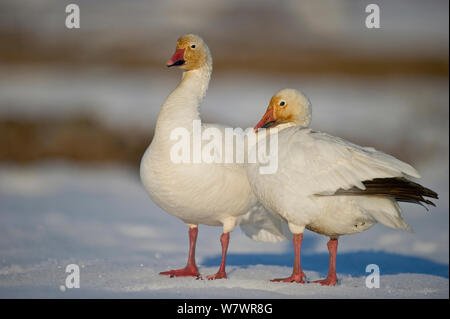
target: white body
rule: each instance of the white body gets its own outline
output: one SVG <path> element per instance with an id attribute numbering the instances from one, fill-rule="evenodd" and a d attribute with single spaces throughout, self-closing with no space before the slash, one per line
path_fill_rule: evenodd
<path id="1" fill-rule="evenodd" d="M 331 195 L 340 189 L 349 189 L 353 187 L 365 189 L 362 181 L 379 178 L 411 176 L 419 177 L 417 171 L 411 166 L 372 148 L 361 147 L 333 136 L 313 131 L 307 127 L 293 126 L 280 131 L 278 137 L 278 171 L 274 174 L 260 175 L 258 164 L 248 165 L 248 178 L 259 201 L 271 212 L 278 217 L 288 222 L 289 228 L 293 233 L 302 233 L 305 228 L 332 237 L 364 231 L 378 222 L 392 228 L 411 230 L 401 216 L 400 208 L 394 199 L 370 196 Z"/>
<path id="2" fill-rule="evenodd" d="M 273 241 L 285 239 L 283 235 L 277 230 L 278 224 L 267 212 L 256 205 L 257 201 L 249 184 L 245 168 L 242 164 L 175 163 L 170 159 L 170 150 L 177 141 L 169 139 L 173 128 L 184 128 L 190 132 L 192 138 L 193 120 L 200 120 L 198 112 L 199 105 L 205 95 L 209 82 L 211 69 L 206 67 L 184 73 L 181 83 L 167 98 L 159 114 L 153 139 L 142 159 L 140 170 L 141 179 L 146 189 L 155 203 L 169 213 L 181 219 L 190 227 L 200 224 L 215 226 L 223 226 L 224 233 L 232 231 L 236 224 L 248 223 L 255 219 L 255 213 L 259 215 L 256 219 L 260 219 L 264 214 L 269 218 L 253 228 L 250 236 L 255 239 Z M 223 126 L 203 123 L 203 127 L 215 127 L 223 131 Z M 191 159 L 193 144 L 191 139 Z M 270 224 L 273 219 L 276 224 Z"/>

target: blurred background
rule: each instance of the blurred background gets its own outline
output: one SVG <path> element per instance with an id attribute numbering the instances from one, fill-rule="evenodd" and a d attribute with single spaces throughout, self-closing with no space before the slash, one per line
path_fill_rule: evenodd
<path id="1" fill-rule="evenodd" d="M 141 156 L 151 141 L 155 122 L 161 105 L 180 80 L 180 71 L 165 68 L 165 61 L 173 54 L 177 38 L 184 33 L 197 33 L 203 37 L 211 49 L 214 67 L 210 88 L 201 108 L 202 120 L 246 128 L 254 125 L 262 116 L 271 96 L 282 87 L 301 89 L 313 101 L 313 128 L 387 152 L 415 166 L 422 175 L 421 183 L 439 192 L 440 200 L 428 213 L 420 207 L 404 205 L 406 219 L 416 231 L 415 235 L 394 231 L 378 226 L 366 233 L 343 239 L 342 251 L 373 250 L 418 257 L 443 265 L 448 264 L 448 253 L 449 69 L 448 0 L 377 0 L 381 13 L 381 29 L 365 28 L 366 6 L 374 1 L 328 0 L 229 1 L 173 0 L 162 1 L 138 0 L 79 0 L 75 1 L 37 0 L 1 0 L 0 5 L 0 263 L 0 274 L 22 273 L 27 266 L 42 263 L 58 263 L 60 259 L 119 258 L 142 258 L 149 263 L 158 260 L 166 267 L 169 254 L 174 262 L 185 259 L 186 236 L 183 224 L 154 205 L 141 187 L 138 173 Z M 250 241 L 237 231 L 230 252 L 289 252 L 289 244 L 266 245 Z M 219 253 L 218 228 L 202 227 L 198 251 L 201 260 Z M 81 29 L 67 29 L 65 8 L 72 1 L 80 6 Z M 325 238 L 309 233 L 305 254 L 326 253 Z M 13 285 L 19 281 L 18 277 L 0 277 L 0 285 Z M 213 238 L 202 242 L 202 236 Z M 448 277 L 448 271 L 439 274 Z"/>

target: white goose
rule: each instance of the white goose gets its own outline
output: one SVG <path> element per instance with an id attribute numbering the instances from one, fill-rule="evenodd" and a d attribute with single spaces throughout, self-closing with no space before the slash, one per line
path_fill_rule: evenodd
<path id="1" fill-rule="evenodd" d="M 199 273 L 195 260 L 195 249 L 199 224 L 214 226 L 223 226 L 223 233 L 220 238 L 222 249 L 222 261 L 217 273 L 206 278 L 211 279 L 226 278 L 225 263 L 230 233 L 236 224 L 263 219 L 262 223 L 251 228 L 254 239 L 270 240 L 283 239 L 278 223 L 267 213 L 268 218 L 262 218 L 264 210 L 258 208 L 256 198 L 253 194 L 247 179 L 245 166 L 236 164 L 178 163 L 174 163 L 170 156 L 172 148 L 176 142 L 170 138 L 174 129 L 181 128 L 189 132 L 192 145 L 193 121 L 200 120 L 198 108 L 208 88 L 212 69 L 212 59 L 206 43 L 197 35 L 188 34 L 178 38 L 175 54 L 167 63 L 167 67 L 176 67 L 184 70 L 181 82 L 167 98 L 160 111 L 157 121 L 153 139 L 141 161 L 140 174 L 143 184 L 155 203 L 163 209 L 184 221 L 189 228 L 190 249 L 186 268 L 161 272 L 162 275 L 199 277 Z M 224 126 L 209 124 L 202 124 L 202 128 L 215 127 L 224 133 Z M 192 159 L 192 146 L 190 151 Z"/>
<path id="2" fill-rule="evenodd" d="M 293 89 L 284 89 L 273 96 L 265 114 L 254 129 L 278 127 L 278 169 L 276 174 L 259 175 L 258 164 L 249 164 L 248 175 L 252 188 L 259 200 L 268 210 L 288 223 L 289 228 L 294 235 L 295 258 L 292 275 L 287 278 L 274 279 L 273 281 L 294 282 L 303 283 L 305 275 L 302 270 L 300 260 L 300 252 L 304 228 L 330 237 L 328 248 L 330 255 L 329 273 L 326 279 L 317 281 L 323 285 L 335 285 L 337 281 L 336 270 L 336 258 L 338 239 L 339 235 L 359 233 L 379 222 L 391 228 L 412 231 L 402 218 L 398 201 L 435 205 L 423 197 L 439 198 L 436 193 L 407 179 L 409 177 L 420 177 L 417 171 L 409 165 L 391 156 L 367 147 L 361 147 L 336 137 L 313 131 L 308 127 L 311 119 L 311 104 L 305 96 Z"/>

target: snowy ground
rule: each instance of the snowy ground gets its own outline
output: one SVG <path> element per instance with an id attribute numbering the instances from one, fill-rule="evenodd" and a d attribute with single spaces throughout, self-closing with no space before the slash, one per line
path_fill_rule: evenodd
<path id="1" fill-rule="evenodd" d="M 448 268 L 448 210 L 436 209 L 429 213 L 408 205 L 407 220 L 416 229 L 416 234 L 391 230 L 378 225 L 362 234 L 343 238 L 339 247 L 338 272 L 341 282 L 334 288 L 309 285 L 270 283 L 269 279 L 290 274 L 293 257 L 289 243 L 266 244 L 251 241 L 238 229 L 232 233 L 228 262 L 229 280 L 209 281 L 186 278 L 176 279 L 159 276 L 157 272 L 170 268 L 184 266 L 187 246 L 187 230 L 183 224 L 154 205 L 140 185 L 136 171 L 115 167 L 78 167 L 62 163 L 47 163 L 30 167 L 0 166 L 0 297 L 65 298 L 79 297 L 216 298 L 449 298 Z M 303 265 L 310 280 L 318 279 L 326 274 L 328 258 L 325 246 L 326 239 L 307 231 L 303 253 Z M 220 246 L 219 241 L 220 228 L 200 226 L 197 255 L 202 275 L 214 273 L 219 263 Z M 66 277 L 65 266 L 72 263 L 80 265 L 80 289 L 62 290 Z M 365 288 L 365 266 L 373 263 L 380 267 L 381 277 L 379 290 Z"/>
<path id="2" fill-rule="evenodd" d="M 158 271 L 185 265 L 187 250 L 187 229 L 183 223 L 155 206 L 145 192 L 139 181 L 137 168 L 94 166 L 82 166 L 61 162 L 38 163 L 30 166 L 0 164 L 0 297 L 101 297 L 286 298 L 360 298 L 448 298 L 449 218 L 448 79 L 436 78 L 419 79 L 404 77 L 360 79 L 286 76 L 282 75 L 254 76 L 234 74 L 213 75 L 211 86 L 201 111 L 204 118 L 243 127 L 253 126 L 263 113 L 272 94 L 284 87 L 302 89 L 313 102 L 313 128 L 389 150 L 408 155 L 405 159 L 416 167 L 423 177 L 420 182 L 438 192 L 440 197 L 436 207 L 427 212 L 421 207 L 405 204 L 405 218 L 414 230 L 414 234 L 394 230 L 378 225 L 361 234 L 343 237 L 340 242 L 337 268 L 341 283 L 334 288 L 305 285 L 270 283 L 269 279 L 290 274 L 293 256 L 290 243 L 265 244 L 249 240 L 238 228 L 232 233 L 228 259 L 229 279 L 214 282 L 160 277 Z M 2 67 L 0 82 L 0 116 L 20 116 L 43 117 L 86 112 L 111 125 L 153 127 L 161 103 L 180 78 L 179 72 L 150 70 L 137 73 L 126 73 L 100 69 L 71 70 L 70 78 L 64 70 L 35 68 L 17 69 Z M 304 270 L 310 279 L 323 278 L 328 268 L 327 238 L 306 231 L 302 253 Z M 202 275 L 214 273 L 219 263 L 220 246 L 219 242 L 220 228 L 200 226 L 197 257 Z M 79 264 L 81 271 L 81 289 L 60 291 L 66 276 L 65 267 L 71 263 Z M 365 266 L 377 263 L 381 272 L 380 289 L 365 288 Z"/>

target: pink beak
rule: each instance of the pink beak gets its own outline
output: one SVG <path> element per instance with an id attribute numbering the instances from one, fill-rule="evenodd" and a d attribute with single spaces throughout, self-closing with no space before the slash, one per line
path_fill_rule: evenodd
<path id="1" fill-rule="evenodd" d="M 184 56 L 185 49 L 177 49 L 170 60 L 166 62 L 167 67 L 178 66 L 182 65 L 185 63 Z"/>
<path id="2" fill-rule="evenodd" d="M 274 111 L 273 107 L 270 107 L 266 112 L 262 118 L 254 128 L 255 132 L 256 131 L 260 128 L 269 128 L 275 125 L 276 123 L 276 121 L 274 117 Z"/>

